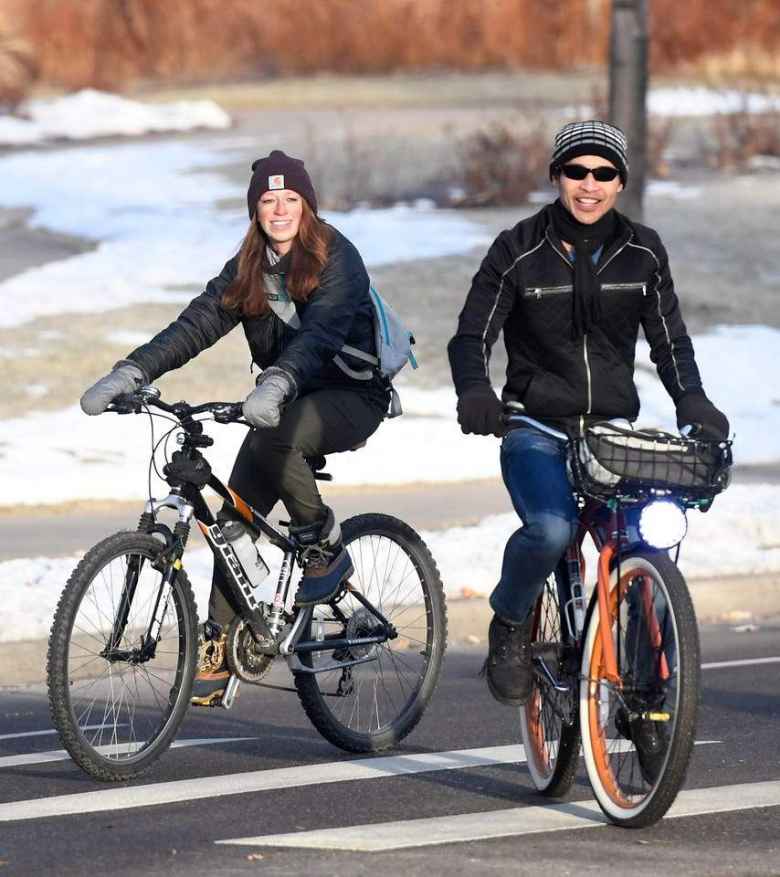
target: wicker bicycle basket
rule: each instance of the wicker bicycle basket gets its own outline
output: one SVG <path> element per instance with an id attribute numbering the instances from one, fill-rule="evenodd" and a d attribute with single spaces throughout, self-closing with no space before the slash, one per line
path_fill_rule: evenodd
<path id="1" fill-rule="evenodd" d="M 712 496 L 724 489 L 728 482 L 728 471 L 731 461 L 730 442 L 683 438 L 656 430 L 630 430 L 608 422 L 600 422 L 587 428 L 583 437 L 576 441 L 573 448 L 573 468 L 576 480 L 583 492 L 603 496 L 640 488 L 667 489 L 693 496 Z"/>

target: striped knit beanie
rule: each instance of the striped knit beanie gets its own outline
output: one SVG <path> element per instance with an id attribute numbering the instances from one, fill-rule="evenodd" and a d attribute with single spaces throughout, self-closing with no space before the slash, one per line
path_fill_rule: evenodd
<path id="1" fill-rule="evenodd" d="M 618 169 L 621 182 L 626 186 L 628 173 L 627 142 L 625 135 L 618 127 L 599 120 L 590 120 L 568 123 L 555 135 L 549 172 L 551 179 L 559 175 L 562 166 L 575 157 L 585 155 L 597 155 L 609 160 Z"/>

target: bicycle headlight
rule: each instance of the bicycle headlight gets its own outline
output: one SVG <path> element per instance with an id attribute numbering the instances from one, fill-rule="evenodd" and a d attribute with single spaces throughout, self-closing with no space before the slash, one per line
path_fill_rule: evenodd
<path id="1" fill-rule="evenodd" d="M 684 512 L 675 502 L 667 500 L 658 500 L 650 503 L 642 509 L 639 520 L 639 528 L 642 539 L 650 546 L 661 549 L 671 548 L 680 543 L 687 532 L 687 520 Z"/>

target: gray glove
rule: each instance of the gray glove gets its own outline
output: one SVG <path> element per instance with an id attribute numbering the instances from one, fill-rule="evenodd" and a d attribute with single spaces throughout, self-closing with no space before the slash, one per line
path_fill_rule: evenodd
<path id="1" fill-rule="evenodd" d="M 139 367 L 127 361 L 116 366 L 113 371 L 99 380 L 84 393 L 80 401 L 81 408 L 88 415 L 98 415 L 104 412 L 111 401 L 120 395 L 132 392 L 147 383 L 145 376 Z"/>
<path id="2" fill-rule="evenodd" d="M 295 396 L 295 383 L 288 373 L 279 368 L 271 367 L 263 372 L 258 378 L 257 385 L 244 402 L 242 410 L 246 420 L 256 428 L 273 428 L 278 426 L 280 421 L 281 407 Z"/>

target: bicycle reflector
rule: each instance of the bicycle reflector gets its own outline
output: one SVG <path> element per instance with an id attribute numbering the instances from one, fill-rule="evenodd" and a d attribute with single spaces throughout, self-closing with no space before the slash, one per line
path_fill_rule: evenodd
<path id="1" fill-rule="evenodd" d="M 675 502 L 667 500 L 658 500 L 650 503 L 642 509 L 639 520 L 639 529 L 643 540 L 652 547 L 663 549 L 671 548 L 680 543 L 687 533 L 687 521 L 685 513 Z"/>

